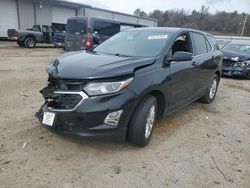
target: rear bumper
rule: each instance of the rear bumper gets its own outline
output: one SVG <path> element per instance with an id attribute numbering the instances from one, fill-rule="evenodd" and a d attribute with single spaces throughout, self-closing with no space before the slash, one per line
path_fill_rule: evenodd
<path id="1" fill-rule="evenodd" d="M 8 37 L 9 40 L 15 40 L 16 42 L 17 38 L 18 37 Z"/>
<path id="2" fill-rule="evenodd" d="M 109 139 L 122 141 L 125 140 L 127 130 L 127 126 L 134 107 L 134 104 L 137 98 L 133 93 L 126 89 L 125 89 L 120 93 L 107 96 L 91 97 L 83 100 L 74 110 L 70 111 L 60 111 L 54 110 L 48 107 L 48 104 L 45 103 L 39 110 L 36 114 L 36 116 L 42 125 L 46 128 L 53 132 L 67 135 L 71 135 L 83 137 L 90 137 L 109 138 Z M 119 119 L 119 123 L 114 126 L 105 124 L 104 121 L 108 114 L 119 110 L 123 110 L 123 112 Z M 45 112 L 50 112 L 55 114 L 55 118 L 52 126 L 47 125 L 42 123 L 43 121 L 43 117 Z"/>

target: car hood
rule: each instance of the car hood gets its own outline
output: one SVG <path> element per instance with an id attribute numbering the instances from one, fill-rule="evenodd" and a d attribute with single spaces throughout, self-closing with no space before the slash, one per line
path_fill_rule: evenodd
<path id="1" fill-rule="evenodd" d="M 250 60 L 250 55 L 247 55 L 235 52 L 227 51 L 223 51 L 222 49 L 222 51 L 224 55 L 224 59 L 229 60 L 243 62 L 247 60 Z"/>
<path id="2" fill-rule="evenodd" d="M 89 79 L 110 78 L 119 76 L 132 75 L 136 69 L 142 68 L 150 65 L 155 62 L 155 58 L 147 58 L 129 57 L 125 57 L 109 55 L 89 53 L 84 51 L 80 51 L 78 52 L 74 52 L 66 53 L 58 58 L 57 58 L 56 62 L 53 67 L 55 68 L 57 73 L 56 77 L 64 79 Z"/>

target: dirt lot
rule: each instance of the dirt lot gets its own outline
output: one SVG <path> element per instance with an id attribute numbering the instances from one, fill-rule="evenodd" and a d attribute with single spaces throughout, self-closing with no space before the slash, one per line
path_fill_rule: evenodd
<path id="1" fill-rule="evenodd" d="M 46 64 L 63 52 L 59 49 L 42 47 L 34 49 L 26 49 L 17 47 L 15 43 L 1 42 L 0 47 L 0 148 L 0 187 L 56 187 L 60 188 L 77 187 L 246 187 L 250 187 L 250 80 L 223 79 L 220 86 L 216 100 L 212 104 L 207 105 L 197 102 L 165 119 L 158 124 L 150 145 L 142 149 L 134 147 L 126 143 L 117 143 L 109 141 L 84 139 L 74 139 L 54 134 L 41 127 L 34 115 L 36 111 L 43 102 L 43 98 L 38 92 L 46 83 L 47 76 L 45 70 Z"/>

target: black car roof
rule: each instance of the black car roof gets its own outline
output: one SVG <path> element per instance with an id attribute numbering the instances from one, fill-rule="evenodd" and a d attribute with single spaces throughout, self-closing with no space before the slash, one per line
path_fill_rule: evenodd
<path id="1" fill-rule="evenodd" d="M 143 31 L 160 32 L 165 32 L 173 34 L 177 34 L 183 32 L 189 32 L 191 31 L 201 33 L 205 35 L 208 35 L 213 36 L 209 34 L 202 31 L 188 28 L 184 28 L 168 27 L 142 27 L 140 28 L 135 28 L 125 30 L 127 31 L 139 31 L 137 30 Z"/>

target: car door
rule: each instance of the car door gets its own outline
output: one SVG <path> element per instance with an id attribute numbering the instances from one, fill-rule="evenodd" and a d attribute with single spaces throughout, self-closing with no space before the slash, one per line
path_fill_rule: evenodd
<path id="1" fill-rule="evenodd" d="M 209 84 L 211 76 L 215 72 L 212 70 L 216 69 L 217 66 L 215 62 L 215 55 L 213 52 L 211 44 L 207 40 L 206 36 L 201 33 L 191 32 L 191 36 L 193 44 L 194 52 L 193 60 L 197 70 L 198 74 L 197 73 L 196 85 L 197 97 L 199 96 L 203 96 Z"/>
<path id="2" fill-rule="evenodd" d="M 194 99 L 195 87 L 196 80 L 197 76 L 197 73 L 196 68 L 193 63 L 193 59 L 188 61 L 172 61 L 170 65 L 171 79 L 171 98 L 170 102 L 169 111 L 172 111 L 182 107 L 183 106 L 190 102 Z M 182 35 L 178 37 L 173 45 L 171 52 L 173 56 L 176 51 L 181 51 L 193 53 L 192 47 L 192 43 L 191 38 L 189 33 L 185 33 L 183 34 Z M 183 43 L 183 40 L 179 38 L 184 35 L 185 36 L 185 40 Z"/>
<path id="3" fill-rule="evenodd" d="M 89 19 L 86 17 L 81 17 L 79 18 L 72 18 L 68 19 L 66 27 L 65 46 L 66 51 L 75 51 L 79 50 L 86 49 L 86 39 L 89 38 L 89 32 L 88 25 Z"/>
<path id="4" fill-rule="evenodd" d="M 52 41 L 52 31 L 50 27 L 49 26 L 43 25 L 42 27 L 42 31 L 44 42 L 49 43 L 53 42 Z"/>

